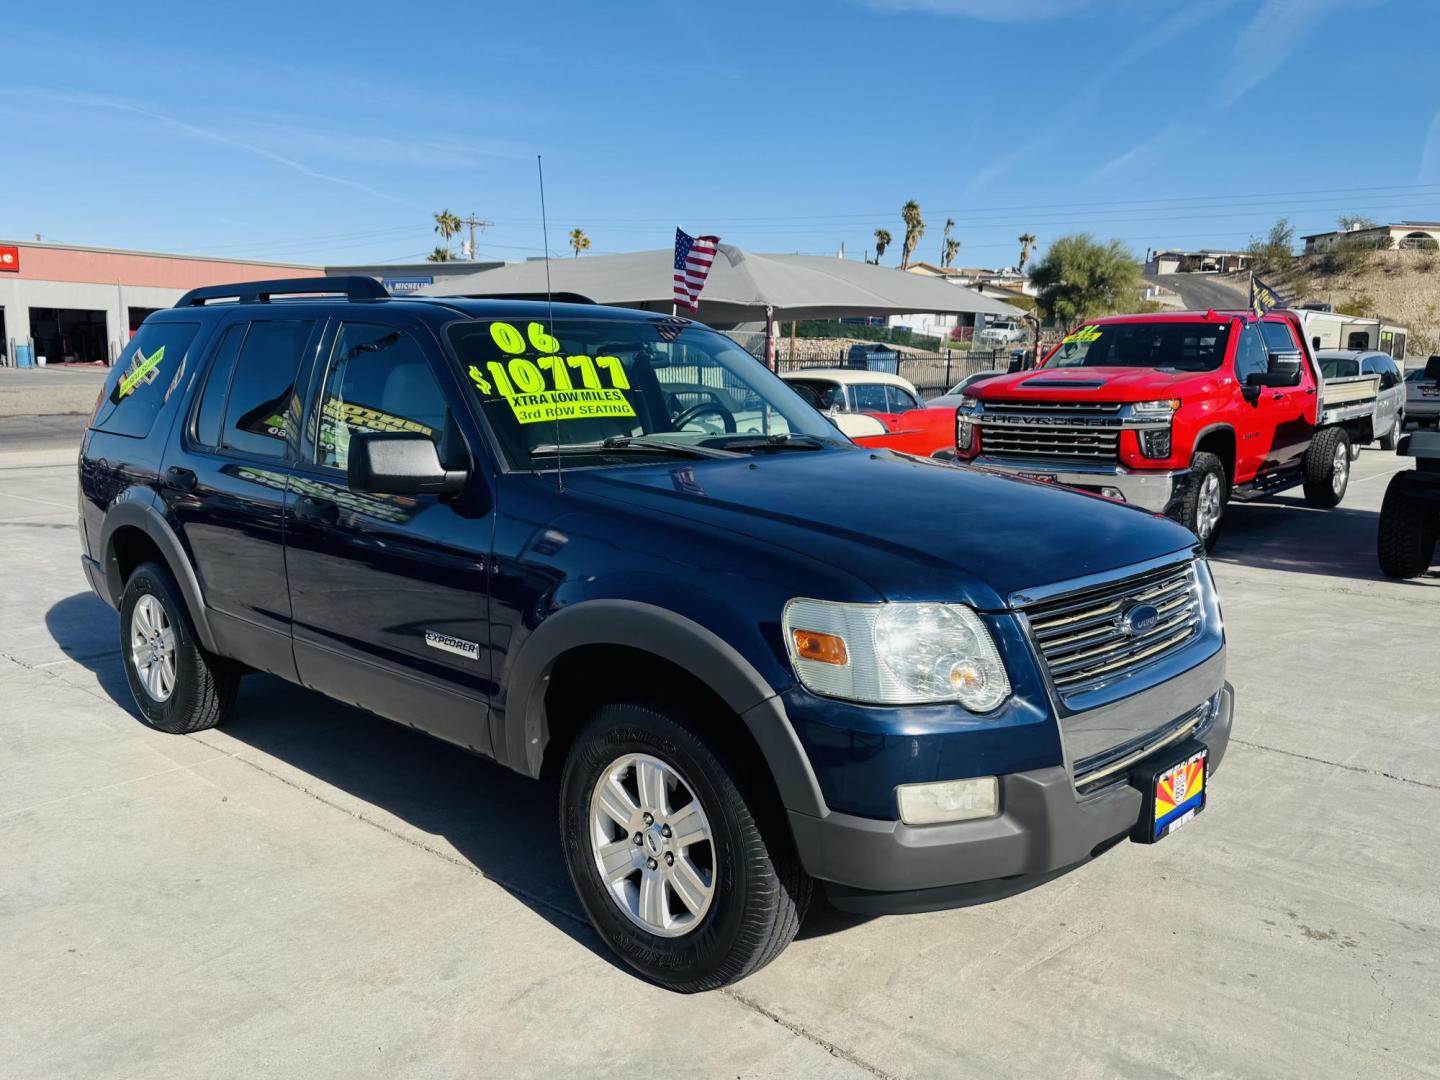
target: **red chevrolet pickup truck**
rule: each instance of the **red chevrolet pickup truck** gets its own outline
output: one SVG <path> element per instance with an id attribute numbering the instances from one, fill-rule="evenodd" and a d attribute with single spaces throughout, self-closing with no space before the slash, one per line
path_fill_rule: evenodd
<path id="1" fill-rule="evenodd" d="M 1086 489 L 1168 515 L 1191 528 L 1207 546 L 1212 544 L 1229 498 L 1249 499 L 1299 484 L 1310 506 L 1331 507 L 1340 503 L 1348 484 L 1351 444 L 1367 441 L 1377 387 L 1373 378 L 1324 380 L 1307 342 L 1298 312 L 1276 310 L 1259 317 L 1244 311 L 1208 311 L 1110 317 L 1087 322 L 1066 337 L 1036 369 L 994 378 L 972 387 L 954 417 L 956 458 L 975 466 Z M 934 446 L 900 445 L 904 431 L 891 437 L 894 449 L 933 454 Z M 908 425 L 914 443 L 922 425 Z M 932 417 L 931 440 L 941 422 Z M 884 436 L 867 441 L 892 445 Z"/>

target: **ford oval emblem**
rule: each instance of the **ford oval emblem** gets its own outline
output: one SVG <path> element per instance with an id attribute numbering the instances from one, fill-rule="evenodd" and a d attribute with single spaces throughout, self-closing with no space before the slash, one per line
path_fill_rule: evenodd
<path id="1" fill-rule="evenodd" d="M 1137 603 L 1124 610 L 1118 621 L 1118 628 L 1124 635 L 1132 637 L 1142 635 L 1153 629 L 1160 621 L 1160 613 L 1154 605 L 1146 603 Z"/>

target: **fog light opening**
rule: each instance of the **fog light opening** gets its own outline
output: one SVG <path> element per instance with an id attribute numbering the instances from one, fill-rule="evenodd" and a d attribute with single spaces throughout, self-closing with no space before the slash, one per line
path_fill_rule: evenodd
<path id="1" fill-rule="evenodd" d="M 899 785 L 896 790 L 901 818 L 906 824 L 919 825 L 970 820 L 992 817 L 999 813 L 998 777 L 991 776 L 931 783 Z"/>

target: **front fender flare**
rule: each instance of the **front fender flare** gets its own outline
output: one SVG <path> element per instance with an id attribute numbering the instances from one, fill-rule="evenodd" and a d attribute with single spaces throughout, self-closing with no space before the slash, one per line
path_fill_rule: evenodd
<path id="1" fill-rule="evenodd" d="M 587 601 L 551 614 L 522 642 L 505 678 L 504 708 L 492 711 L 492 743 L 503 756 L 504 763 L 528 776 L 539 776 L 550 731 L 544 703 L 551 670 L 558 659 L 570 649 L 598 644 L 630 647 L 668 661 L 705 683 L 746 725 L 765 758 L 786 808 L 819 816 L 827 812 L 815 774 L 775 691 L 743 656 L 722 638 L 695 622 L 662 607 L 629 600 L 609 599 Z"/>

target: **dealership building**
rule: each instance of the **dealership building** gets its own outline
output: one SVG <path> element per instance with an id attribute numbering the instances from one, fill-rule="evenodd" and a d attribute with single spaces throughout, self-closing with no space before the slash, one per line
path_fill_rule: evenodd
<path id="1" fill-rule="evenodd" d="M 43 357 L 48 365 L 69 362 L 113 362 L 145 317 L 154 310 L 172 306 L 185 291 L 196 287 L 259 279 L 321 276 L 323 270 L 316 266 L 118 250 L 42 242 L 0 241 L 0 363 L 25 366 Z"/>

